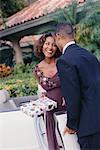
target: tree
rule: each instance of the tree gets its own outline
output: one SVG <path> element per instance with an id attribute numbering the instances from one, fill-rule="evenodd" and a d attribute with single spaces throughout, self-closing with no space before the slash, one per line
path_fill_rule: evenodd
<path id="1" fill-rule="evenodd" d="M 69 5 L 63 9 L 60 9 L 59 12 L 59 16 L 56 17 L 56 21 L 59 22 L 68 22 L 72 24 L 74 26 L 75 30 L 75 34 L 76 42 L 80 44 L 82 46 L 88 49 L 97 56 L 98 59 L 100 59 L 100 1 L 98 0 L 94 1 L 96 2 L 88 1 L 82 6 L 76 5 L 78 4 L 74 1 Z"/>
<path id="2" fill-rule="evenodd" d="M 28 4 L 27 0 L 17 0 L 19 1 L 15 0 L 0 0 L 0 4 L 2 13 L 2 17 L 5 18 L 6 18 L 12 15 L 17 12 L 23 8 Z"/>
<path id="3" fill-rule="evenodd" d="M 98 59 L 100 59 L 100 2 L 98 1 L 94 2 L 89 2 L 85 4 L 87 5 L 85 5 L 83 10 L 82 10 L 81 15 L 83 16 L 82 14 L 84 14 L 84 16 L 83 18 L 82 16 L 79 22 L 77 23 L 76 28 L 76 41 L 86 48 L 88 49 L 97 56 Z"/>

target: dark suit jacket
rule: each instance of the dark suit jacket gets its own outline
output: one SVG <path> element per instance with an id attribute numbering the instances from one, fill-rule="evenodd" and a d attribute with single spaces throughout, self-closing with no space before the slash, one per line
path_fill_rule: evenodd
<path id="1" fill-rule="evenodd" d="M 67 126 L 77 131 L 79 135 L 79 137 L 86 136 L 99 132 L 100 132 L 100 64 L 96 57 L 91 54 L 91 53 L 75 44 L 73 44 L 68 47 L 65 52 L 58 60 L 57 65 L 59 76 L 60 76 L 61 84 L 62 91 L 66 101 L 67 105 L 67 109 L 68 119 Z"/>

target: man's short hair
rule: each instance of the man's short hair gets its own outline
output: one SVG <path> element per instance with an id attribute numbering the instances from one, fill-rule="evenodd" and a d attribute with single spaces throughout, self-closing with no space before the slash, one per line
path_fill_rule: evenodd
<path id="1" fill-rule="evenodd" d="M 56 27 L 56 32 L 54 33 L 58 34 L 57 33 L 64 36 L 69 36 L 67 35 L 72 36 L 74 35 L 74 31 L 73 26 L 69 23 L 59 23 Z"/>

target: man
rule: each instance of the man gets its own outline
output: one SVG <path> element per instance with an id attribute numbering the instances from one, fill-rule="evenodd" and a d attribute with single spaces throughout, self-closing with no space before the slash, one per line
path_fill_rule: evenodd
<path id="1" fill-rule="evenodd" d="M 64 132 L 66 133 L 66 132 L 71 134 L 73 133 L 77 133 L 78 135 L 78 140 L 80 144 L 81 149 L 84 150 L 100 150 L 100 65 L 98 60 L 91 53 L 75 44 L 74 37 L 74 32 L 73 28 L 70 24 L 66 23 L 60 23 L 57 27 L 56 29 L 55 38 L 57 46 L 59 47 L 63 54 L 62 55 L 59 59 L 57 63 L 57 66 L 59 75 L 61 82 L 61 86 L 64 97 L 67 104 L 67 126 Z"/>

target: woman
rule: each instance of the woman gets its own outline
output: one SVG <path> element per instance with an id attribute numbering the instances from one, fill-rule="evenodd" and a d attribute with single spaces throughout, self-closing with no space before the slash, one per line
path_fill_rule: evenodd
<path id="1" fill-rule="evenodd" d="M 49 150 L 60 150 L 60 147 L 63 147 L 63 143 L 61 138 L 60 140 L 60 144 L 58 143 L 57 138 L 58 137 L 62 138 L 61 137 L 59 133 L 57 137 L 56 136 L 54 114 L 56 112 L 61 110 L 65 110 L 65 106 L 63 102 L 64 102 L 63 96 L 61 92 L 60 86 L 60 82 L 57 71 L 56 64 L 56 60 L 61 54 L 59 50 L 55 44 L 55 41 L 52 34 L 51 33 L 45 34 L 37 41 L 37 42 L 34 47 L 35 55 L 43 60 L 35 67 L 34 73 L 38 81 L 38 82 L 42 87 L 45 91 L 41 94 L 44 94 L 49 98 L 57 102 L 57 109 L 47 112 L 46 113 L 46 129 L 48 145 Z"/>

